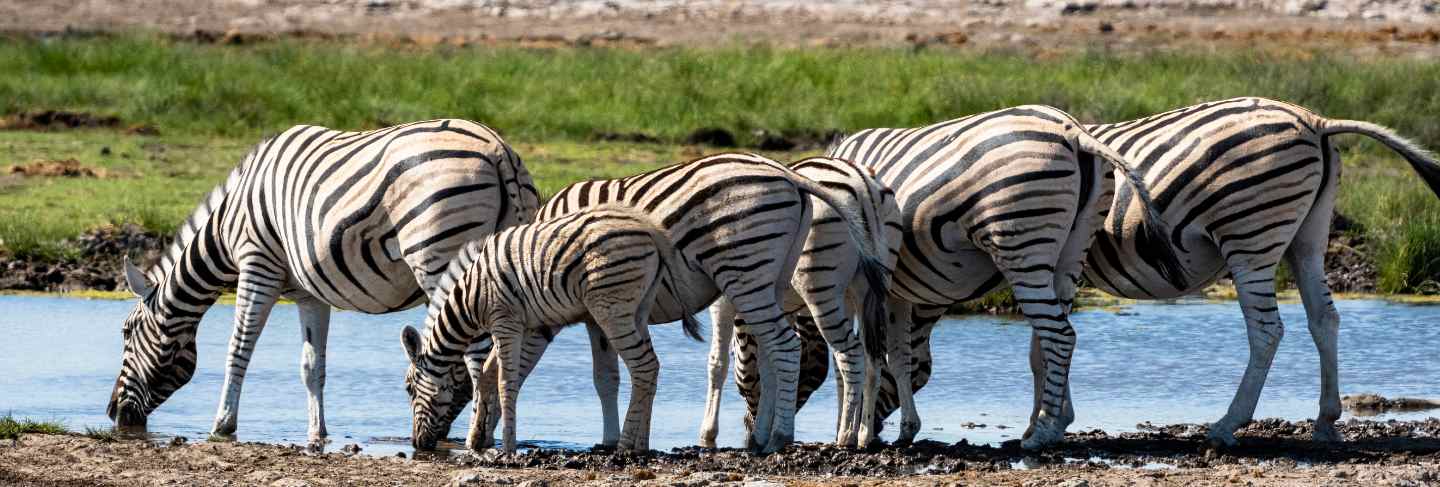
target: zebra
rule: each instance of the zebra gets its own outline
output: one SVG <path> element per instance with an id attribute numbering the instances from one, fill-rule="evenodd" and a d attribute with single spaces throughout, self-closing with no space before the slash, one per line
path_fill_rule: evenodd
<path id="1" fill-rule="evenodd" d="M 303 331 L 302 378 L 308 390 L 308 439 L 316 446 L 327 435 L 322 401 L 330 308 L 383 314 L 421 304 L 462 244 L 508 226 L 532 221 L 539 195 L 519 157 L 493 130 L 476 122 L 448 119 L 417 122 L 363 132 L 348 132 L 300 124 L 258 144 L 192 212 L 158 262 L 144 272 L 125 259 L 126 285 L 140 298 L 123 324 L 123 360 L 106 412 L 122 428 L 143 427 L 149 414 L 192 377 L 196 364 L 195 336 L 200 319 L 225 287 L 236 288 L 235 323 L 213 435 L 230 436 L 236 431 L 240 390 L 256 341 L 275 302 L 283 296 L 296 302 Z"/>
<path id="2" fill-rule="evenodd" d="M 884 303 L 872 303 L 848 308 L 847 302 L 858 303 L 866 297 L 888 295 L 888 289 L 869 293 L 869 279 L 862 275 L 860 254 L 851 241 L 838 211 L 816 200 L 815 213 L 792 281 L 792 289 L 805 291 L 787 293 L 785 311 L 793 316 L 792 325 L 809 346 L 802 349 L 802 356 L 817 357 L 813 362 L 827 364 L 833 347 L 837 373 L 839 408 L 836 445 L 852 447 L 873 423 L 874 381 L 865 381 L 862 395 L 862 378 L 875 376 L 865 369 L 884 361 Z M 883 263 L 888 275 L 898 258 L 901 226 L 893 191 L 874 179 L 873 169 L 837 158 L 811 157 L 790 166 L 797 172 L 847 197 L 843 204 L 857 210 L 869 227 L 873 248 L 886 250 Z M 707 402 L 698 444 L 713 449 L 718 431 L 720 399 L 729 362 L 733 328 L 734 308 L 723 298 L 711 306 L 712 337 L 709 364 Z M 863 340 L 868 356 L 862 358 L 861 341 L 852 331 L 851 309 L 865 309 L 863 331 L 873 332 Z M 743 333 L 737 338 L 744 345 L 736 349 L 740 362 L 754 361 L 755 343 L 753 336 Z M 758 379 L 752 370 L 737 366 L 737 384 L 753 386 Z M 757 396 L 747 390 L 747 426 L 753 427 Z M 806 375 L 802 379 L 824 380 L 824 376 Z M 802 383 L 799 387 L 813 389 L 816 385 Z M 797 401 L 797 410 L 804 402 Z"/>
<path id="3" fill-rule="evenodd" d="M 921 423 L 913 401 L 913 385 L 927 380 L 932 366 L 928 335 L 949 305 L 978 298 L 1007 281 L 1032 329 L 1030 356 L 1035 396 L 1030 423 L 1021 445 L 1033 449 L 1059 440 L 1074 414 L 1068 399 L 1068 367 L 1077 341 L 1067 316 L 1081 275 L 1085 253 L 1100 219 L 1098 208 L 1103 161 L 1112 163 L 1127 179 L 1142 207 L 1135 229 L 1141 241 L 1157 241 L 1167 234 L 1146 190 L 1123 157 L 1094 138 L 1071 115 L 1049 106 L 1026 105 L 963 117 L 923 127 L 866 129 L 844 138 L 826 153 L 875 168 L 879 181 L 894 190 L 901 212 L 901 251 L 890 286 L 887 366 L 883 370 L 873 433 L 879 432 L 880 421 L 898 406 L 904 411 L 896 444 L 912 443 Z M 1141 256 L 1167 278 L 1180 279 L 1180 264 L 1167 247 L 1140 248 Z M 824 362 L 803 366 L 807 376 L 817 375 Z M 860 438 L 863 446 L 875 438 Z"/>
<path id="4" fill-rule="evenodd" d="M 760 374 L 775 377 L 761 381 L 759 406 L 750 443 L 761 452 L 775 452 L 792 441 L 795 390 L 798 373 L 798 340 L 783 319 L 782 301 L 805 241 L 803 236 L 810 226 L 812 212 L 809 194 L 839 211 L 860 253 L 861 273 L 872 279 L 870 303 L 882 303 L 886 273 L 882 259 L 876 255 L 868 229 L 841 192 L 801 176 L 783 164 L 754 153 L 722 153 L 620 179 L 578 182 L 560 190 L 539 211 L 538 220 L 544 221 L 600 204 L 621 202 L 643 210 L 657 222 L 679 250 L 685 267 L 677 276 L 689 285 L 689 290 L 679 293 L 665 283 L 651 313 L 651 323 L 664 323 L 701 310 L 722 295 L 736 307 L 737 325 L 757 339 Z M 596 386 L 605 420 L 601 446 L 615 445 L 618 434 L 616 398 L 619 379 L 613 351 L 605 347 L 594 325 L 586 327 L 591 334 Z M 526 341 L 527 351 L 521 356 L 538 358 L 549 341 L 543 335 Z M 521 362 L 521 378 L 527 375 L 534 362 Z M 470 353 L 484 354 L 485 347 L 474 347 Z M 484 444 L 484 439 L 471 438 L 469 444 Z M 483 361 L 482 355 L 471 359 L 472 363 Z"/>
<path id="5" fill-rule="evenodd" d="M 1293 272 L 1321 364 L 1321 391 L 1313 438 L 1321 442 L 1342 440 L 1334 425 L 1341 413 L 1337 367 L 1339 319 L 1326 279 L 1324 261 L 1341 169 L 1339 153 L 1332 145 L 1331 135 L 1351 133 L 1368 136 L 1400 154 L 1438 196 L 1440 192 L 1440 162 L 1419 146 L 1384 127 L 1367 122 L 1324 118 L 1300 106 L 1268 99 L 1248 97 L 1202 103 L 1135 120 L 1090 127 L 1096 137 L 1135 162 L 1171 230 L 1162 241 L 1136 241 L 1127 188 L 1114 191 L 1109 181 L 1103 181 L 1105 207 L 1105 220 L 1087 260 L 1086 276 L 1091 284 L 1111 294 L 1138 299 L 1168 299 L 1193 293 L 1230 274 L 1245 319 L 1250 359 L 1225 416 L 1209 426 L 1208 439 L 1216 445 L 1235 445 L 1234 432 L 1251 420 L 1284 328 L 1278 312 L 1274 279 L 1277 265 L 1284 260 Z M 1164 245 L 1180 256 L 1186 280 L 1165 279 L 1141 255 L 1141 245 Z"/>
<path id="6" fill-rule="evenodd" d="M 430 450 L 451 425 L 444 416 L 453 411 L 454 389 L 474 386 L 463 380 L 468 373 L 464 364 L 466 349 L 486 331 L 493 340 L 498 377 L 504 452 L 515 451 L 515 407 L 520 384 L 518 364 L 526 334 L 539 329 L 557 327 L 584 320 L 597 326 L 623 359 L 632 379 L 632 393 L 619 449 L 648 451 L 650 417 L 660 366 L 648 333 L 650 309 L 660 286 L 662 271 L 682 290 L 684 284 L 672 274 L 680 260 L 671 243 L 647 216 L 623 205 L 602 205 L 551 220 L 506 229 L 467 246 L 458 258 L 471 262 L 451 287 L 439 289 L 428 310 L 424 336 L 408 325 L 402 332 L 402 342 L 411 362 L 406 377 L 406 391 L 410 395 L 414 419 L 413 443 L 416 448 Z M 690 315 L 683 317 L 686 332 L 696 337 L 699 323 Z M 490 373 L 474 383 L 482 387 L 494 387 Z M 471 424 L 473 428 L 488 424 L 482 419 Z"/>

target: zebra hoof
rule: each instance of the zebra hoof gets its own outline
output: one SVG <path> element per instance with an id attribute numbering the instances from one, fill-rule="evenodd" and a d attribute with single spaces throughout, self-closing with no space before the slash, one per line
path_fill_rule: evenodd
<path id="1" fill-rule="evenodd" d="M 1316 423 L 1315 429 L 1312 435 L 1313 441 L 1324 443 L 1331 443 L 1342 442 L 1343 438 L 1333 424 L 1328 424 Z"/>
<path id="2" fill-rule="evenodd" d="M 1238 442 L 1231 432 L 1212 426 L 1210 431 L 1207 435 L 1207 440 L 1209 444 L 1217 448 L 1226 447 L 1234 447 Z"/>
<path id="3" fill-rule="evenodd" d="M 238 421 L 236 415 L 232 413 L 226 413 L 216 419 L 215 423 L 212 429 L 211 435 L 219 437 L 233 437 L 237 430 L 237 425 Z"/>
<path id="4" fill-rule="evenodd" d="M 1063 440 L 1064 433 L 1064 429 L 1057 429 L 1042 427 L 1033 428 L 1030 435 L 1022 439 L 1021 444 L 1022 449 L 1033 450 L 1046 448 L 1059 443 Z"/>

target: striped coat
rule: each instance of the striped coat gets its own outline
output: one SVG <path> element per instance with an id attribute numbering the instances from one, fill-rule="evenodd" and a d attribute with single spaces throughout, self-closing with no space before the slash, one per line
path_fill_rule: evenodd
<path id="1" fill-rule="evenodd" d="M 526 334 L 585 320 L 595 325 L 624 360 L 632 378 L 631 404 L 619 448 L 626 450 L 648 451 L 649 421 L 660 365 L 648 336 L 649 314 L 663 276 L 675 271 L 681 262 L 669 240 L 647 217 L 624 205 L 604 205 L 551 220 L 507 229 L 468 246 L 457 259 L 464 273 L 440 286 L 429 309 L 424 336 L 407 326 L 402 341 L 412 361 L 406 378 L 414 415 L 414 446 L 432 450 L 438 438 L 443 437 L 466 395 L 455 390 L 474 387 L 482 393 L 496 387 L 494 367 L 484 372 L 482 380 L 467 383 L 464 356 L 472 344 L 488 332 L 494 342 L 505 452 L 515 451 L 515 404 L 521 381 L 519 365 Z M 472 429 L 489 427 L 488 408 L 478 404 Z M 699 323 L 686 316 L 686 330 L 693 335 Z M 470 438 L 490 438 L 489 432 L 472 431 Z M 471 443 L 471 450 L 485 449 L 489 443 Z"/>
<path id="2" fill-rule="evenodd" d="M 460 246 L 504 227 L 532 220 L 539 197 L 518 156 L 492 129 L 464 120 L 431 120 L 364 132 L 344 132 L 313 126 L 296 126 L 255 146 L 221 186 L 212 191 L 183 225 L 160 261 L 144 272 L 127 263 L 127 284 L 141 298 L 125 322 L 123 360 L 108 410 L 119 426 L 143 426 L 146 416 L 189 380 L 195 369 L 195 333 L 200 319 L 225 287 L 236 288 L 236 316 L 221 401 L 213 432 L 223 436 L 235 432 L 240 390 L 254 345 L 274 303 L 283 296 L 297 302 L 304 331 L 302 374 L 309 393 L 310 438 L 316 442 L 325 436 L 322 396 L 329 314 L 331 307 L 381 314 L 422 304 Z"/>
<path id="3" fill-rule="evenodd" d="M 1031 360 L 1036 392 L 1031 424 L 1022 444 L 1031 448 L 1058 441 L 1074 415 L 1067 397 L 1068 367 L 1077 341 L 1068 316 L 1085 255 L 1096 228 L 1103 162 L 1108 160 L 1123 169 L 1130 167 L 1120 155 L 1097 141 L 1069 115 L 1049 106 L 1021 106 L 909 129 L 869 129 L 848 136 L 828 153 L 874 168 L 880 181 L 896 191 L 904 233 L 891 288 L 890 312 L 895 318 L 887 341 L 891 352 L 877 421 L 899 405 L 903 410 L 899 443 L 909 442 L 919 430 L 920 421 L 911 396 L 913 386 L 928 379 L 931 367 L 928 337 L 933 325 L 950 305 L 979 297 L 1007 281 L 1032 328 Z M 1135 195 L 1142 211 L 1134 212 L 1144 237 L 1156 240 L 1166 235 L 1143 187 Z M 1163 250 L 1144 255 L 1170 276 L 1179 272 L 1179 263 Z M 1139 185 L 1136 174 L 1125 172 L 1132 185 Z"/>

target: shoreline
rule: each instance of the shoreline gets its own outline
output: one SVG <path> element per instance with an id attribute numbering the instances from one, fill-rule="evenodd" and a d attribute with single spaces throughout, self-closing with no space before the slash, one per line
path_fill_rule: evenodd
<path id="1" fill-rule="evenodd" d="M 452 485 L 554 484 L 617 485 L 931 485 L 950 483 L 1015 486 L 1085 482 L 1102 485 L 1174 485 L 1242 483 L 1251 485 L 1350 484 L 1432 485 L 1440 481 L 1440 417 L 1414 421 L 1373 421 L 1349 419 L 1337 423 L 1348 442 L 1322 445 L 1309 440 L 1311 421 L 1257 420 L 1238 432 L 1239 446 L 1215 449 L 1205 441 L 1203 425 L 1137 425 L 1141 431 L 1113 434 L 1098 430 L 1071 432 L 1062 444 L 1041 452 L 1022 451 L 1014 440 L 997 447 L 922 441 L 910 447 L 855 451 L 814 443 L 798 444 L 776 454 L 761 457 L 736 449 L 709 450 L 693 447 L 643 454 L 616 454 L 587 451 L 539 450 L 509 455 L 495 453 L 372 457 L 348 448 L 326 453 L 309 452 L 304 447 L 255 443 L 187 442 L 183 438 L 162 442 L 106 436 L 27 434 L 14 441 L 0 441 L 0 482 L 51 485 L 114 485 L 183 483 L 198 485 L 325 485 L 329 484 Z"/>

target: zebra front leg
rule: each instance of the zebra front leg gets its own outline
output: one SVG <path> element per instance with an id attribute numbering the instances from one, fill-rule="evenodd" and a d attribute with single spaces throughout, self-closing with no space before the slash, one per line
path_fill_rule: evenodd
<path id="1" fill-rule="evenodd" d="M 708 374 L 706 408 L 702 421 L 699 438 L 699 446 L 706 448 L 715 448 L 718 434 L 719 412 L 727 370 L 729 366 L 731 341 L 734 334 L 734 309 L 727 299 L 722 297 L 713 303 L 709 309 L 712 327 L 711 347 L 708 358 Z"/>
<path id="2" fill-rule="evenodd" d="M 616 447 L 621 435 L 619 423 L 618 402 L 618 391 L 620 383 L 619 369 L 615 349 L 611 346 L 602 329 L 595 324 L 587 322 L 586 329 L 590 341 L 592 356 L 593 382 L 602 408 L 603 426 L 602 441 L 598 446 L 609 448 Z"/>
<path id="3" fill-rule="evenodd" d="M 327 432 L 324 416 L 323 395 L 326 378 L 326 353 L 330 320 L 330 305 L 312 297 L 296 299 L 303 336 L 301 377 L 306 386 L 308 395 L 307 407 L 309 419 L 308 428 L 308 440 L 311 447 L 323 446 Z"/>
<path id="4" fill-rule="evenodd" d="M 226 373 L 221 390 L 221 399 L 211 434 L 221 437 L 232 437 L 237 430 L 239 400 L 246 372 L 256 344 L 275 302 L 279 299 L 285 276 L 280 267 L 253 255 L 239 264 L 239 273 L 236 289 L 236 309 L 234 331 L 229 343 L 229 353 L 226 360 Z"/>
<path id="5" fill-rule="evenodd" d="M 1255 409 L 1279 343 L 1283 337 L 1284 329 L 1278 311 L 1274 282 L 1276 264 L 1272 263 L 1259 270 L 1232 270 L 1237 289 L 1237 295 L 1246 320 L 1250 355 L 1246 370 L 1232 402 L 1225 416 L 1210 426 L 1208 438 L 1211 443 L 1220 446 L 1233 446 L 1236 442 L 1233 433 L 1252 420 Z"/>
<path id="6" fill-rule="evenodd" d="M 493 348 L 493 339 L 487 333 L 470 344 L 465 353 L 465 363 L 472 382 L 473 390 L 474 407 L 470 425 L 467 434 L 466 447 L 473 452 L 483 451 L 494 445 L 493 429 L 499 420 L 499 405 L 496 399 L 498 386 L 497 367 L 493 365 L 486 367 Z"/>
<path id="7" fill-rule="evenodd" d="M 519 368 L 520 352 L 526 332 L 524 325 L 510 320 L 497 320 L 491 331 L 494 342 L 499 377 L 498 382 L 499 400 L 501 404 L 502 444 L 503 452 L 512 453 L 516 451 L 516 405 L 520 383 L 520 373 Z"/>
<path id="8" fill-rule="evenodd" d="M 1022 447 L 1028 449 L 1041 448 L 1061 441 L 1070 421 L 1065 415 L 1070 364 L 1076 345 L 1076 334 L 1068 320 L 1068 316 L 1050 283 L 1035 287 L 1026 286 L 1024 281 L 1011 280 L 1016 300 L 1032 328 L 1031 362 L 1035 388 L 1039 392 L 1037 410 L 1032 411 L 1032 420 L 1028 430 L 1029 434 L 1022 439 Z"/>
<path id="9" fill-rule="evenodd" d="M 1326 281 L 1324 266 L 1324 251 L 1328 236 L 1321 231 L 1317 244 L 1309 245 L 1299 240 L 1292 242 L 1288 256 L 1306 312 L 1309 329 L 1320 358 L 1321 374 L 1321 390 L 1318 414 L 1313 435 L 1314 440 L 1326 442 L 1341 441 L 1342 437 L 1333 425 L 1342 414 L 1338 383 L 1338 337 L 1340 317 L 1334 306 L 1331 291 Z M 1328 224 L 1323 227 L 1328 232 Z"/>

